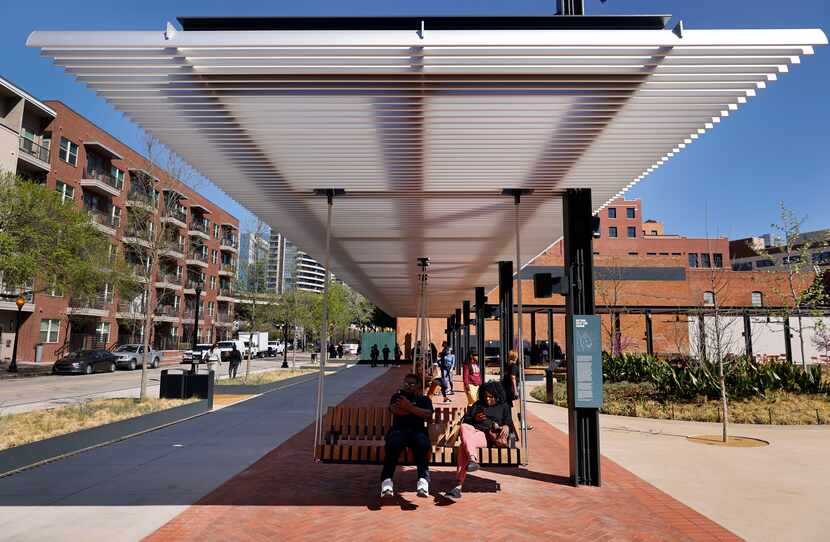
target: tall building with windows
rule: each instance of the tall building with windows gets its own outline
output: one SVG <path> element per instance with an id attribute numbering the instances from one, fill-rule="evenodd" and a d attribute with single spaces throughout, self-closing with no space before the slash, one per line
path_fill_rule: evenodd
<path id="1" fill-rule="evenodd" d="M 268 234 L 259 234 L 255 232 L 246 232 L 241 235 L 239 259 L 238 276 L 240 286 L 247 288 L 253 288 L 252 278 L 251 274 L 258 268 L 261 275 L 265 276 L 269 262 L 269 238 Z"/>
<path id="2" fill-rule="evenodd" d="M 325 268 L 289 240 L 280 234 L 272 231 L 270 242 L 267 281 L 269 291 L 281 294 L 295 287 L 302 290 L 319 292 L 323 291 L 325 279 Z"/>
<path id="3" fill-rule="evenodd" d="M 285 258 L 284 256 L 286 239 L 279 233 L 272 230 L 269 241 L 269 248 L 268 263 L 266 275 L 266 285 L 269 292 L 279 295 L 285 293 Z"/>
<path id="4" fill-rule="evenodd" d="M 145 233 L 151 229 L 169 233 L 169 240 L 151 277 L 151 299 L 122 299 L 108 284 L 93 299 L 74 299 L 42 292 L 31 296 L 24 307 L 18 347 L 19 360 L 34 360 L 37 344 L 43 345 L 41 362 L 50 362 L 63 351 L 93 347 L 109 347 L 117 343 L 142 341 L 142 321 L 148 307 L 154 311 L 152 342 L 158 350 L 173 350 L 190 341 L 194 331 L 196 293 L 202 291 L 197 332 L 200 342 L 231 336 L 236 304 L 232 280 L 236 276 L 239 221 L 177 179 L 152 166 L 147 159 L 57 100 L 40 102 L 0 78 L 0 167 L 44 184 L 58 192 L 65 202 L 82 207 L 91 217 L 97 229 L 111 241 L 114 253 L 122 254 L 127 261 L 139 264 L 141 251 L 148 243 Z M 14 299 L 0 298 L 0 333 L 14 333 Z M 153 222 L 149 229 L 137 227 L 135 217 L 149 215 Z M 5 152 L 11 144 L 14 153 Z"/>

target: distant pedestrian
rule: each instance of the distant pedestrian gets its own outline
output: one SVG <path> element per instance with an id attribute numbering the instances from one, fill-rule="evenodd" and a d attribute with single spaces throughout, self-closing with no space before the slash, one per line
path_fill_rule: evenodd
<path id="1" fill-rule="evenodd" d="M 449 402 L 452 400 L 447 397 L 448 391 L 452 395 L 452 372 L 455 362 L 455 356 L 453 353 L 451 348 L 447 348 L 444 355 L 440 359 L 439 365 L 441 369 L 441 386 L 444 402 Z"/>
<path id="2" fill-rule="evenodd" d="M 478 391 L 482 381 L 479 363 L 476 353 L 470 353 L 462 368 L 463 381 L 465 392 L 467 397 L 468 405 L 473 405 L 478 399 Z"/>
<path id="3" fill-rule="evenodd" d="M 378 348 L 377 344 L 374 344 L 371 349 L 370 353 L 371 361 L 371 367 L 376 367 L 377 365 L 378 360 L 380 352 Z"/>
<path id="4" fill-rule="evenodd" d="M 228 356 L 229 364 L 229 377 L 232 379 L 237 378 L 238 368 L 242 361 L 242 357 L 241 352 L 237 349 L 235 341 L 232 345 L 232 349 Z"/>
<path id="5" fill-rule="evenodd" d="M 438 351 L 436 346 L 434 343 L 430 343 L 429 348 L 430 346 L 431 362 L 433 363 L 437 363 L 438 361 Z"/>
<path id="6" fill-rule="evenodd" d="M 211 347 L 208 353 L 208 363 L 207 363 L 209 372 L 214 372 L 214 375 L 218 369 L 218 365 L 221 361 L 221 351 L 219 350 L 218 343 L 214 343 Z"/>
<path id="7" fill-rule="evenodd" d="M 384 349 L 383 347 L 382 352 L 384 363 L 384 367 L 388 367 L 389 362 L 389 358 L 391 351 L 388 345 L 384 345 Z"/>
<path id="8" fill-rule="evenodd" d="M 344 347 L 342 342 L 339 342 L 337 348 L 337 357 L 342 359 L 344 354 Z"/>
<path id="9" fill-rule="evenodd" d="M 328 348 L 328 355 L 329 359 L 335 359 L 337 356 L 337 351 L 336 347 L 333 343 L 329 343 Z"/>
<path id="10" fill-rule="evenodd" d="M 400 363 L 401 359 L 401 355 L 402 353 L 400 348 L 398 344 L 396 344 L 395 347 L 395 351 L 394 353 L 396 366 Z"/>

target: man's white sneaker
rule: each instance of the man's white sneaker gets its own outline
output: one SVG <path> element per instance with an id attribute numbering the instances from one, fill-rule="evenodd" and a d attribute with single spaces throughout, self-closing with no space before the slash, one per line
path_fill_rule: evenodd
<path id="1" fill-rule="evenodd" d="M 424 478 L 419 478 L 417 484 L 417 489 L 416 489 L 418 497 L 427 497 L 429 494 L 429 485 L 428 481 Z"/>
<path id="2" fill-rule="evenodd" d="M 381 485 L 381 497 L 389 497 L 393 496 L 394 492 L 393 484 L 392 479 L 384 479 Z"/>

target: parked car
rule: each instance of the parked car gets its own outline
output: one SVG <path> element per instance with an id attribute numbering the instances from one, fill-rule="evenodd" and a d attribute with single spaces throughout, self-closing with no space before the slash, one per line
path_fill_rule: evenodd
<path id="1" fill-rule="evenodd" d="M 191 364 L 193 359 L 194 351 L 196 355 L 196 359 L 194 363 L 198 364 L 200 363 L 204 363 L 206 355 L 212 346 L 212 344 L 206 343 L 196 344 L 196 350 L 190 350 L 183 352 L 181 364 Z"/>
<path id="2" fill-rule="evenodd" d="M 280 341 L 269 341 L 268 344 L 267 353 L 268 357 L 278 355 L 284 353 L 285 349 L 285 345 Z"/>
<path id="3" fill-rule="evenodd" d="M 358 344 L 356 343 L 344 343 L 343 346 L 345 355 L 357 355 L 358 348 Z"/>
<path id="4" fill-rule="evenodd" d="M 56 361 L 52 368 L 52 374 L 91 374 L 94 372 L 114 372 L 116 369 L 116 355 L 103 349 L 97 349 L 93 350 L 81 350 L 70 353 Z"/>
<path id="5" fill-rule="evenodd" d="M 125 368 L 129 370 L 134 370 L 138 367 L 142 366 L 144 358 L 144 346 L 137 344 L 126 344 L 118 346 L 111 352 L 117 356 L 116 362 L 117 368 Z M 161 353 L 150 348 L 147 353 L 148 365 L 149 368 L 158 368 L 160 364 Z"/>

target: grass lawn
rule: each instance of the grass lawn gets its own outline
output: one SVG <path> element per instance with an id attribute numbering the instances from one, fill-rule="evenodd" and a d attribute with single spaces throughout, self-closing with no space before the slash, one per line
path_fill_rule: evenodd
<path id="1" fill-rule="evenodd" d="M 318 373 L 320 369 L 284 369 L 252 374 L 248 378 L 240 377 L 232 379 L 224 379 L 216 381 L 216 385 L 257 385 L 266 384 L 278 381 L 303 375 L 314 374 Z M 327 375 L 332 373 L 326 370 Z M 240 373 L 244 370 L 240 367 Z"/>
<path id="2" fill-rule="evenodd" d="M 0 450 L 22 445 L 52 437 L 65 434 L 179 406 L 196 401 L 198 399 L 179 400 L 157 399 L 149 399 L 143 402 L 130 398 L 91 400 L 84 403 L 43 410 L 5 415 L 0 415 Z"/>
<path id="3" fill-rule="evenodd" d="M 604 403 L 601 412 L 605 414 L 663 419 L 716 422 L 720 421 L 720 401 L 700 399 L 688 401 L 663 401 L 654 391 L 650 384 L 607 383 L 603 385 Z M 798 394 L 778 392 L 767 396 L 728 402 L 730 423 L 743 423 L 789 425 L 830 424 L 830 399 L 825 395 Z M 554 402 L 559 406 L 567 407 L 566 384 L 558 381 L 554 389 Z M 531 395 L 538 400 L 545 401 L 545 388 L 542 386 L 532 390 Z"/>

